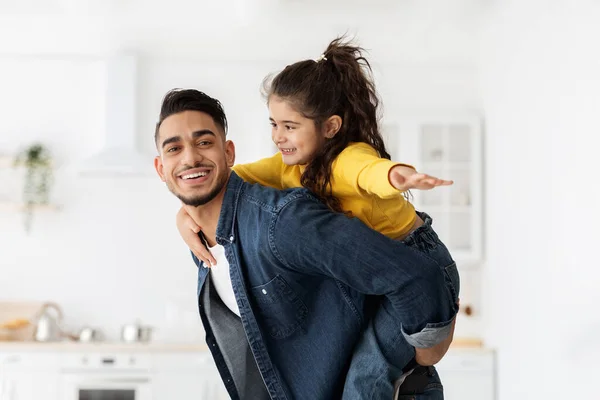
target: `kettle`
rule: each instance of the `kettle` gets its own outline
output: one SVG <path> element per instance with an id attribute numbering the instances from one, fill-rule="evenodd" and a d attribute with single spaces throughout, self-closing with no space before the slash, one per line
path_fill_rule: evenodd
<path id="1" fill-rule="evenodd" d="M 62 324 L 63 314 L 61 309 L 56 303 L 44 303 L 36 318 L 36 326 L 34 334 L 34 339 L 39 342 L 47 342 L 60 340 L 62 333 L 60 326 Z"/>

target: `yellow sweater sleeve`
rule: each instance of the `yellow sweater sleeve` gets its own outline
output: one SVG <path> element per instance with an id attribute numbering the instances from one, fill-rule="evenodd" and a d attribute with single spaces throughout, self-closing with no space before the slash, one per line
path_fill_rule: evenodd
<path id="1" fill-rule="evenodd" d="M 397 165 L 404 165 L 413 168 L 412 166 L 399 163 L 379 157 L 377 151 L 372 147 L 364 143 L 357 143 L 350 145 L 341 152 L 334 163 L 333 170 L 335 185 L 343 185 L 358 192 L 363 191 L 370 195 L 374 195 L 383 199 L 392 198 L 398 196 L 401 192 L 391 185 L 389 178 L 389 172 L 391 168 Z"/>
<path id="2" fill-rule="evenodd" d="M 233 166 L 233 171 L 245 181 L 251 183 L 256 183 L 278 189 L 284 189 L 282 183 L 283 163 L 282 158 L 280 153 L 278 153 L 271 157 L 261 159 L 255 162 L 244 164 L 238 164 Z"/>

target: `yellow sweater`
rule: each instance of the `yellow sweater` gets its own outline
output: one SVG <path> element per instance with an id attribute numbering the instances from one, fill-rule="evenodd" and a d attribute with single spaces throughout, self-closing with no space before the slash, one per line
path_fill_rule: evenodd
<path id="1" fill-rule="evenodd" d="M 398 163 L 379 157 L 376 150 L 368 144 L 362 143 L 352 143 L 339 154 L 332 164 L 332 194 L 340 200 L 342 209 L 349 212 L 373 229 L 391 238 L 395 239 L 407 234 L 415 222 L 416 216 L 414 208 L 389 181 L 388 177 L 390 169 Z M 250 183 L 257 183 L 279 189 L 301 187 L 301 176 L 306 166 L 296 165 L 289 166 L 283 163 L 281 153 L 252 163 L 235 165 L 233 169 L 241 178 Z"/>

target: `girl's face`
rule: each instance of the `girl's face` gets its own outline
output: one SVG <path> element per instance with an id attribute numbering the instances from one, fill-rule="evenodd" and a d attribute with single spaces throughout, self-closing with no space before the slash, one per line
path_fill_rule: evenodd
<path id="1" fill-rule="evenodd" d="M 293 109 L 288 102 L 274 95 L 269 98 L 268 106 L 270 115 L 270 120 L 272 127 L 272 139 L 278 148 L 282 155 L 283 161 L 286 165 L 304 165 L 310 163 L 323 145 L 326 139 L 324 134 L 317 130 L 314 121 L 305 117 Z"/>

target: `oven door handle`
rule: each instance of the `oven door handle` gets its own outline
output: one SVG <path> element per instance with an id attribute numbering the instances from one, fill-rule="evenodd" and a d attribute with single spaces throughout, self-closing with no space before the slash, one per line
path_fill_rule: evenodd
<path id="1" fill-rule="evenodd" d="M 99 383 L 114 383 L 137 384 L 142 384 L 151 382 L 149 378 L 125 378 L 127 377 L 122 378 L 114 377 L 116 378 L 94 379 L 85 379 L 84 384 L 93 383 L 91 384 Z"/>

